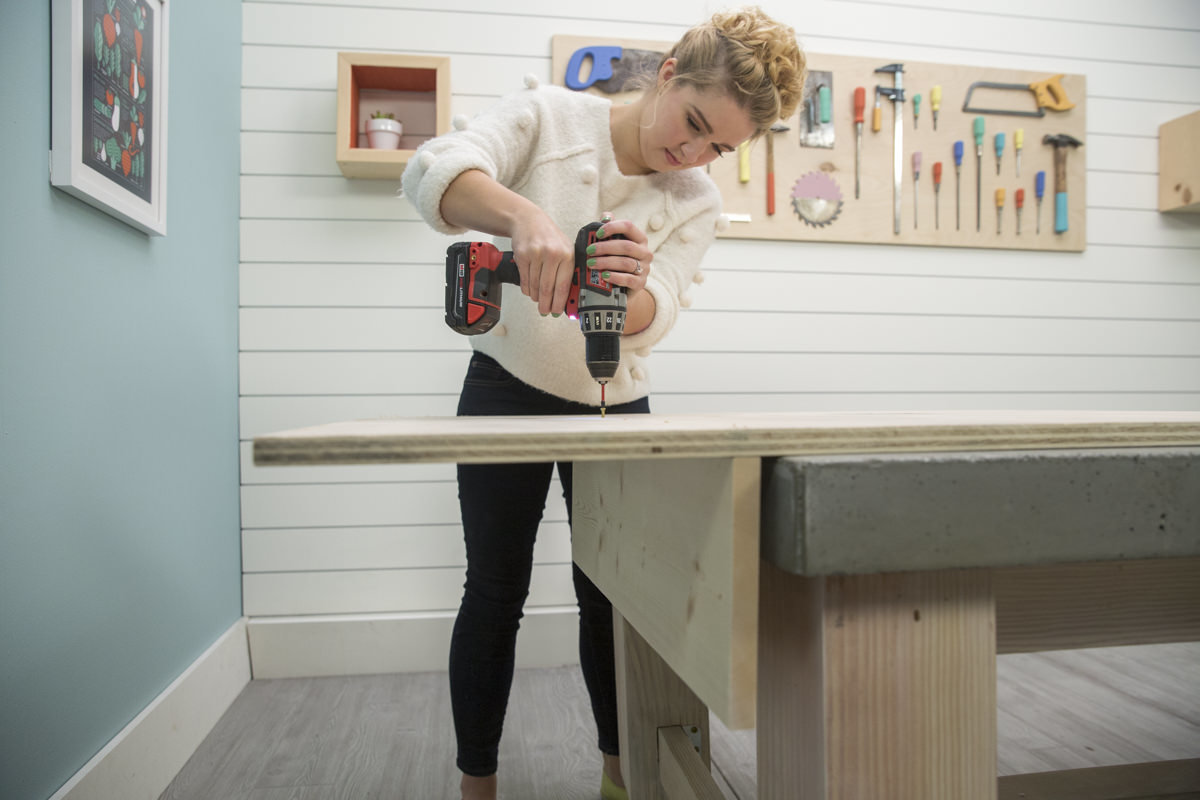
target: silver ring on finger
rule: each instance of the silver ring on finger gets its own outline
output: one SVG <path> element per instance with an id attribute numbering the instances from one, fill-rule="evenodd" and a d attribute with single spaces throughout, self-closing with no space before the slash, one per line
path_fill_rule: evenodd
<path id="1" fill-rule="evenodd" d="M 643 270 L 640 260 L 634 258 L 636 266 L 635 274 L 641 274 Z"/>

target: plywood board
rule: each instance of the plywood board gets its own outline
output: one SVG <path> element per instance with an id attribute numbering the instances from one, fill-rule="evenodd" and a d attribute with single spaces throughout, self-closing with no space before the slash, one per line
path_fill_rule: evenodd
<path id="1" fill-rule="evenodd" d="M 1084 75 L 1064 74 L 1058 80 L 1070 109 L 1045 111 L 1038 117 L 963 111 L 969 90 L 971 109 L 1037 111 L 1034 92 L 1026 89 L 971 88 L 977 81 L 1023 87 L 1055 77 L 1056 73 L 902 61 L 905 103 L 895 105 L 902 112 L 901 226 L 894 231 L 894 109 L 891 101 L 881 97 L 881 130 L 871 130 L 876 86 L 893 87 L 893 75 L 874 71 L 897 61 L 886 53 L 871 57 L 836 56 L 810 52 L 805 54 L 811 74 L 829 73 L 833 148 L 801 146 L 802 133 L 808 132 L 806 105 L 784 122 L 790 130 L 774 135 L 774 215 L 767 214 L 767 145 L 760 139 L 750 151 L 750 179 L 739 181 L 738 159 L 734 154 L 714 162 L 708 170 L 722 191 L 726 212 L 735 220 L 721 236 L 738 238 L 1071 251 L 1083 251 L 1086 245 L 1086 146 L 1071 149 L 1066 160 L 1068 225 L 1065 232 L 1055 233 L 1055 176 L 1052 147 L 1042 143 L 1045 135 L 1067 134 L 1086 144 L 1086 80 Z M 553 78 L 564 85 L 571 58 L 581 47 L 610 46 L 664 52 L 671 43 L 559 36 L 553 39 Z M 837 216 L 821 226 L 804 222 L 793 207 L 793 192 L 808 195 L 813 184 L 841 202 Z M 854 90 L 861 85 L 866 91 L 859 198 L 855 198 L 855 153 Z M 960 139 L 964 144 L 961 183 L 960 223 L 956 225 L 956 180 L 953 147 Z M 979 115 L 985 121 L 981 172 L 977 168 L 973 120 Z M 940 85 L 942 96 L 937 130 L 933 129 L 930 91 Z M 1038 227 L 1035 174 L 1045 171 L 1045 190 Z M 1016 190 L 1026 193 L 1019 236 L 1016 230 Z M 1020 176 L 1016 171 L 1014 140 L 1018 129 L 1023 130 Z M 1005 144 L 998 175 L 993 137 L 1003 132 Z M 1005 189 L 1006 199 L 997 234 L 996 189 Z M 919 182 L 913 182 L 912 157 L 916 151 L 923 155 Z M 586 90 L 625 103 L 634 93 L 606 94 L 593 86 Z M 942 162 L 941 190 L 935 197 L 932 166 Z M 590 80 L 590 61 L 585 61 L 579 84 Z M 921 94 L 920 114 L 914 122 L 913 97 Z M 981 199 L 977 231 L 976 175 Z"/>
<path id="2" fill-rule="evenodd" d="M 963 411 L 933 412 L 811 412 L 758 414 L 631 415 L 542 417 L 435 417 L 380 419 L 333 423 L 256 437 L 253 457 L 258 466 L 424 462 L 492 463 L 562 460 L 662 459 L 688 457 L 794 455 L 830 453 L 857 453 L 1200 445 L 1200 412 L 1139 411 Z"/>

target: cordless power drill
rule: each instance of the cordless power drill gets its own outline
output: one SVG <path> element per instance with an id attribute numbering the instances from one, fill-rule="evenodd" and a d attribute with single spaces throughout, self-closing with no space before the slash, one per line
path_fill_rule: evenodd
<path id="1" fill-rule="evenodd" d="M 587 267 L 587 248 L 597 241 L 596 232 L 602 224 L 595 221 L 582 228 L 576 238 L 574 252 L 575 269 L 565 311 L 573 319 L 578 319 L 585 338 L 585 362 L 590 374 L 601 386 L 601 416 L 605 414 L 605 385 L 615 375 L 620 359 L 620 340 L 625 322 L 626 294 L 624 287 L 611 284 L 601 277 L 601 270 Z M 467 336 L 486 333 L 499 321 L 504 283 L 519 285 L 520 276 L 511 251 L 502 251 L 487 242 L 457 242 L 447 248 L 445 295 L 445 320 L 452 329 Z M 609 239 L 626 238 L 619 234 L 612 234 Z"/>

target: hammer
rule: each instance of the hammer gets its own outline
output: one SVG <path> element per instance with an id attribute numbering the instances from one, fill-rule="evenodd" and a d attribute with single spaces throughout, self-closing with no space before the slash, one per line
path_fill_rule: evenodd
<path id="1" fill-rule="evenodd" d="M 775 166 L 773 136 L 777 133 L 786 131 L 790 128 L 782 123 L 775 123 L 766 134 L 767 156 L 767 214 L 772 216 L 775 212 Z"/>
<path id="2" fill-rule="evenodd" d="M 1055 233 L 1065 232 L 1068 228 L 1066 161 L 1068 149 L 1082 146 L 1082 142 L 1068 134 L 1044 135 L 1043 144 L 1054 146 L 1055 190 Z"/>

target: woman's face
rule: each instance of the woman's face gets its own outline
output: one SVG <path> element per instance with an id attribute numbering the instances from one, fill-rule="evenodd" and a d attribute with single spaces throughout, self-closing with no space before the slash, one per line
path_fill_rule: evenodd
<path id="1" fill-rule="evenodd" d="M 639 149 L 642 160 L 647 167 L 658 172 L 673 171 L 705 165 L 727 153 L 733 152 L 739 144 L 754 134 L 755 128 L 746 111 L 739 107 L 727 93 L 714 91 L 700 91 L 690 86 L 676 84 L 659 93 L 647 106 L 640 130 Z M 660 84 L 675 73 L 672 59 L 664 64 L 659 76 Z"/>

